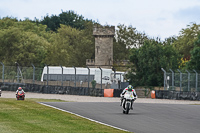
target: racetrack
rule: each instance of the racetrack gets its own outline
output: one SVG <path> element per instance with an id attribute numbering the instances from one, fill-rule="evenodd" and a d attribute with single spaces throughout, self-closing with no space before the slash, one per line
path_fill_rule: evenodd
<path id="1" fill-rule="evenodd" d="M 93 103 L 85 102 L 59 102 L 55 103 L 51 102 L 52 103 L 44 103 L 61 109 L 63 109 L 72 112 L 91 119 L 104 123 L 136 133 L 196 133 L 200 132 L 200 125 L 199 127 L 200 119 L 200 105 L 195 105 L 173 104 L 163 104 L 141 103 L 135 103 L 133 112 L 132 109 L 129 114 L 123 114 L 121 108 L 117 102 L 91 102 Z"/>
<path id="2" fill-rule="evenodd" d="M 200 119 L 200 101 L 175 100 L 158 99 L 142 98 L 138 98 L 134 104 L 134 110 L 127 115 L 122 113 L 122 108 L 119 106 L 120 102 L 119 98 L 99 97 L 82 96 L 74 95 L 45 94 L 26 92 L 26 98 L 34 98 L 55 99 L 59 99 L 67 101 L 73 101 L 71 102 L 45 103 L 50 105 L 66 110 L 97 121 L 101 122 L 136 133 L 172 133 L 170 132 L 177 133 L 196 133 L 200 132 L 200 125 L 199 127 Z M 3 91 L 2 94 L 2 98 L 15 98 L 15 92 Z"/>

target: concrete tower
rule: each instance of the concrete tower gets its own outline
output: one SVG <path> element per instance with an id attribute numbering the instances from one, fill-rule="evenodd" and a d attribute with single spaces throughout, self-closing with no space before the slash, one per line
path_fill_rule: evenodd
<path id="1" fill-rule="evenodd" d="M 99 66 L 103 68 L 111 68 L 113 64 L 113 38 L 115 34 L 115 28 L 114 26 L 108 27 L 110 26 L 101 27 L 103 26 L 95 26 L 93 29 L 93 34 L 95 38 L 95 67 L 99 67 Z"/>

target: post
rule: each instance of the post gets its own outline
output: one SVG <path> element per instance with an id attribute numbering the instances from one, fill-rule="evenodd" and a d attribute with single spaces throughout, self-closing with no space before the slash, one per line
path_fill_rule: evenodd
<path id="1" fill-rule="evenodd" d="M 182 72 L 178 69 L 177 69 L 180 73 L 180 92 L 182 88 Z"/>
<path id="2" fill-rule="evenodd" d="M 170 69 L 169 69 L 172 73 L 172 88 L 174 91 L 174 72 Z"/>
<path id="3" fill-rule="evenodd" d="M 166 87 L 165 83 L 166 79 L 166 72 L 162 67 L 161 69 L 164 73 L 164 91 Z"/>
<path id="4" fill-rule="evenodd" d="M 45 64 L 45 65 L 47 68 L 47 88 L 48 86 L 48 81 L 49 73 L 49 69 L 48 65 Z"/>
<path id="5" fill-rule="evenodd" d="M 74 87 L 76 87 L 76 67 L 73 66 L 75 70 L 75 76 Z"/>
<path id="6" fill-rule="evenodd" d="M 88 73 L 88 87 L 89 89 L 89 85 L 90 75 L 90 70 L 88 66 L 87 65 Z"/>
<path id="7" fill-rule="evenodd" d="M 102 88 L 102 71 L 101 67 L 97 67 L 101 70 L 101 90 Z"/>
<path id="8" fill-rule="evenodd" d="M 198 75 L 197 71 L 193 69 L 193 70 L 196 74 L 196 92 L 198 89 Z"/>
<path id="9" fill-rule="evenodd" d="M 35 82 L 35 66 L 32 64 L 31 64 L 33 68 L 33 85 Z"/>
<path id="10" fill-rule="evenodd" d="M 63 68 L 61 64 L 60 66 L 62 70 L 61 71 L 62 76 L 61 77 L 61 85 L 63 89 Z"/>
<path id="11" fill-rule="evenodd" d="M 188 92 L 190 88 L 190 73 L 187 69 L 186 71 L 188 74 Z"/>
<path id="12" fill-rule="evenodd" d="M 119 89 L 121 89 L 121 76 L 122 74 L 120 72 L 120 82 Z"/>
<path id="13" fill-rule="evenodd" d="M 116 77 L 116 70 L 113 66 L 112 69 L 114 72 L 114 80 Z"/>
<path id="14" fill-rule="evenodd" d="M 19 83 L 19 65 L 16 61 L 15 63 L 17 66 L 17 83 Z"/>
<path id="15" fill-rule="evenodd" d="M 4 65 L 1 61 L 0 63 L 2 64 L 2 81 L 4 85 Z"/>

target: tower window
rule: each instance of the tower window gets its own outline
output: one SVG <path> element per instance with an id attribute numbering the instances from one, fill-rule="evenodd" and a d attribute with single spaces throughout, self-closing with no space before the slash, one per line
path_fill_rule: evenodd
<path id="1" fill-rule="evenodd" d="M 99 51 L 100 46 L 96 46 L 97 52 L 98 55 Z"/>

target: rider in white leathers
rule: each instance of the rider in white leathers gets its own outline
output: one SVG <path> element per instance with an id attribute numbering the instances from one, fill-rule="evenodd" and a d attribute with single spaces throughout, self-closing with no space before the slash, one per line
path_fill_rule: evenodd
<path id="1" fill-rule="evenodd" d="M 120 95 L 121 99 L 121 102 L 120 106 L 122 106 L 123 101 L 124 97 L 124 95 L 127 91 L 131 91 L 133 93 L 134 97 L 134 98 L 131 102 L 131 108 L 129 109 L 133 109 L 132 104 L 133 106 L 133 100 L 134 102 L 137 98 L 136 92 L 135 89 L 134 90 L 132 85 L 127 86 L 125 89 L 124 89 Z"/>

